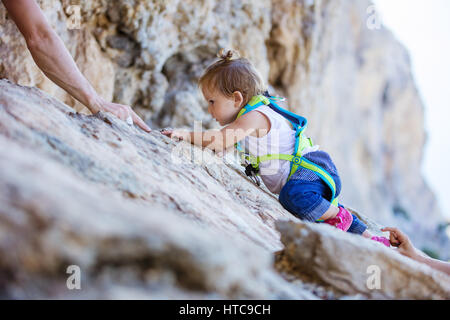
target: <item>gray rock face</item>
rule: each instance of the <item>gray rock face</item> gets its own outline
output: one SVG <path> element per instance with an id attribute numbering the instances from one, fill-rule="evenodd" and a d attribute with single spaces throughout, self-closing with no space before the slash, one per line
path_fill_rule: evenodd
<path id="1" fill-rule="evenodd" d="M 222 159 L 184 143 L 177 144 L 156 132 L 146 134 L 107 114 L 92 116 L 75 113 L 68 107 L 38 89 L 18 86 L 0 79 L 0 170 L 0 296 L 10 298 L 202 298 L 301 299 L 336 298 L 361 294 L 361 298 L 445 298 L 448 293 L 448 277 L 442 275 L 438 284 L 435 272 L 401 258 L 390 250 L 381 250 L 373 243 L 360 244 L 361 238 L 341 234 L 330 227 L 323 229 L 303 224 L 284 210 L 271 193 L 258 188 L 243 176 L 233 159 Z M 373 294 L 364 290 L 366 274 L 361 272 L 369 261 L 385 269 L 400 262 L 405 264 L 394 268 L 386 293 Z M 301 275 L 278 270 L 273 254 L 281 249 L 294 265 L 313 266 Z M 68 266 L 79 266 L 82 277 L 82 290 L 69 291 L 66 286 Z M 402 280 L 413 275 L 417 280 L 414 284 L 399 291 Z M 275 220 L 297 221 L 298 226 L 281 224 L 277 232 Z M 360 216 L 375 231 L 379 228 L 376 224 Z M 326 243 L 339 243 L 344 254 Z M 296 228 L 310 230 L 306 236 Z M 331 266 L 340 265 L 337 274 Z M 350 282 L 354 285 L 349 288 L 342 285 Z M 325 246 L 318 251 L 318 243 Z M 303 277 L 312 274 L 317 277 Z"/>
<path id="2" fill-rule="evenodd" d="M 275 92 L 288 98 L 287 107 L 309 119 L 308 135 L 333 157 L 343 181 L 342 200 L 385 225 L 398 225 L 408 232 L 419 247 L 434 250 L 444 259 L 450 259 L 448 239 L 437 226 L 445 221 L 432 194 L 421 174 L 421 162 L 425 139 L 423 107 L 412 77 L 408 53 L 384 27 L 372 30 L 368 26 L 370 1 L 326 0 L 306 1 L 276 0 L 252 1 L 214 0 L 181 1 L 131 0 L 109 1 L 79 1 L 80 18 L 75 17 L 70 1 L 40 0 L 41 8 L 74 57 L 80 68 L 102 96 L 119 102 L 132 105 L 152 127 L 193 127 L 195 121 L 202 121 L 203 128 L 214 128 L 218 126 L 206 111 L 206 106 L 197 87 L 197 80 L 206 66 L 213 61 L 218 49 L 230 46 L 252 61 Z M 7 78 L 16 83 L 41 88 L 82 113 L 89 113 L 85 108 L 48 80 L 35 65 L 14 23 L 7 18 L 4 7 L 0 4 L 0 78 Z"/>
<path id="3" fill-rule="evenodd" d="M 221 298 L 315 298 L 312 294 L 283 280 L 273 269 L 271 251 L 282 248 L 273 222 L 276 218 L 288 216 L 271 195 L 262 193 L 233 168 L 225 165 L 206 168 L 187 162 L 177 164 L 170 159 L 174 143 L 158 133 L 145 134 L 108 115 L 88 116 L 74 113 L 70 108 L 36 89 L 20 87 L 0 80 L 0 143 L 1 147 L 0 198 L 0 284 L 3 296 L 16 298 L 31 297 L 74 297 L 66 288 L 66 268 L 71 265 L 79 266 L 83 273 L 81 297 L 123 297 L 128 289 L 132 296 L 176 298 L 184 297 Z"/>

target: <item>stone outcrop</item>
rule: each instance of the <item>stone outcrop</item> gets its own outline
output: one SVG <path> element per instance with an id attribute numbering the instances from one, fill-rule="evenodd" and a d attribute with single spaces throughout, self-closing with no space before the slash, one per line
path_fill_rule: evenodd
<path id="1" fill-rule="evenodd" d="M 328 226 L 309 224 L 297 224 L 293 222 L 283 221 L 277 224 L 285 249 L 279 253 L 276 264 L 280 272 L 296 276 L 307 281 L 317 282 L 329 287 L 343 295 L 367 297 L 375 299 L 450 299 L 450 286 L 449 277 L 428 267 L 403 256 L 394 251 L 367 239 L 362 239 L 356 235 L 340 232 L 330 232 Z"/>
<path id="2" fill-rule="evenodd" d="M 19 87 L 1 79 L 0 86 L 1 201 L 0 214 L 1 287 L 4 295 L 16 297 L 33 297 L 37 294 L 57 295 L 66 292 L 66 268 L 70 265 L 78 265 L 84 274 L 83 287 L 88 293 L 96 288 L 96 282 L 120 286 L 120 282 L 113 281 L 117 277 L 127 284 L 139 283 L 134 292 L 139 296 L 139 288 L 147 286 L 146 297 L 158 296 L 158 289 L 187 289 L 230 298 L 307 298 L 310 294 L 296 293 L 271 270 L 271 251 L 283 248 L 274 227 L 274 220 L 288 215 L 271 195 L 262 193 L 235 168 L 210 163 L 208 168 L 187 160 L 177 163 L 172 157 L 175 144 L 157 132 L 149 134 L 130 127 L 109 115 L 86 116 L 79 114 L 37 89 Z M 104 290 L 93 294 L 109 294 Z M 205 152 L 204 157 L 212 156 Z"/>

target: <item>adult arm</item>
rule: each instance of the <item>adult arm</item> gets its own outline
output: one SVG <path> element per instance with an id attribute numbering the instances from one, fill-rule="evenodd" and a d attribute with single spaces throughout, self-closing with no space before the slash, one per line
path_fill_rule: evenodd
<path id="1" fill-rule="evenodd" d="M 125 120 L 130 116 L 137 125 L 144 130 L 149 132 L 150 129 L 129 106 L 109 102 L 99 96 L 87 79 L 82 75 L 75 62 L 62 41 L 48 23 L 40 8 L 34 0 L 2 0 L 10 16 L 24 37 L 28 48 L 33 58 L 37 65 L 49 79 L 62 88 L 88 108 L 93 114 L 102 111 L 111 112 L 119 118 Z"/>

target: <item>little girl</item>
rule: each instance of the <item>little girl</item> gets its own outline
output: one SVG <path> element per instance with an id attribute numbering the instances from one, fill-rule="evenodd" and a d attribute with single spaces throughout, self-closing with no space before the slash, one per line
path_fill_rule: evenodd
<path id="1" fill-rule="evenodd" d="M 161 133 L 172 138 L 188 141 L 202 147 L 207 147 L 216 152 L 222 153 L 238 144 L 254 158 L 275 154 L 291 155 L 295 152 L 298 133 L 282 115 L 268 104 L 274 99 L 268 95 L 267 90 L 259 74 L 248 60 L 243 58 L 234 58 L 235 51 L 222 51 L 218 54 L 220 59 L 206 69 L 199 81 L 199 85 L 208 104 L 208 111 L 224 128 L 219 131 L 198 133 L 181 130 L 162 130 Z M 284 208 L 300 219 L 312 222 L 324 222 L 344 231 L 355 233 L 390 246 L 389 240 L 383 237 L 373 237 L 362 222 L 341 205 L 332 200 L 341 192 L 341 183 L 336 167 L 328 154 L 309 144 L 301 147 L 301 159 L 325 170 L 332 181 L 333 189 L 316 172 L 301 166 L 291 173 L 292 166 L 291 161 L 280 159 L 267 159 L 259 164 L 258 172 L 261 178 L 270 191 L 279 195 L 279 200 Z M 302 145 L 307 138 L 302 135 Z M 256 107 L 260 101 L 266 102 Z M 203 138 L 198 140 L 198 135 Z"/>

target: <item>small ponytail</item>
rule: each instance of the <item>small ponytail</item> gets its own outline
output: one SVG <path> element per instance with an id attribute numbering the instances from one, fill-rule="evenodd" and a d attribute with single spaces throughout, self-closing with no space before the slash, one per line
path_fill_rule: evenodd
<path id="1" fill-rule="evenodd" d="M 233 50 L 221 49 L 217 56 L 219 58 L 222 60 L 227 61 L 231 61 L 231 60 L 239 58 L 239 54 L 237 51 Z"/>

